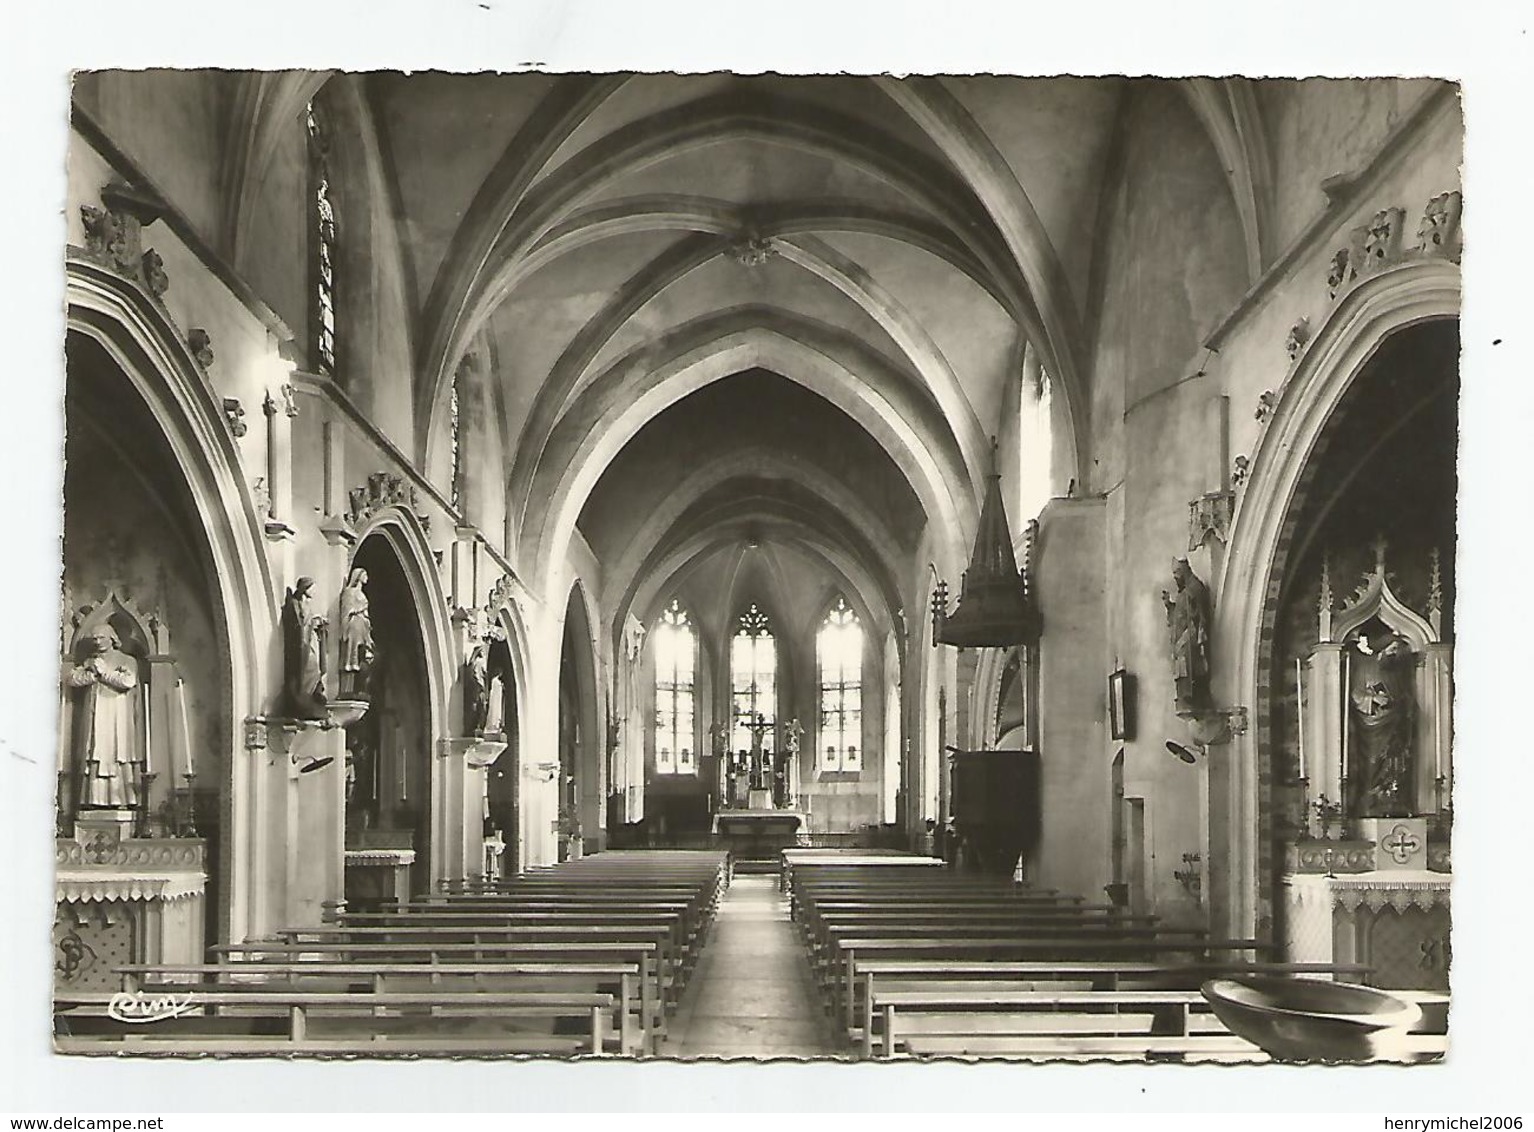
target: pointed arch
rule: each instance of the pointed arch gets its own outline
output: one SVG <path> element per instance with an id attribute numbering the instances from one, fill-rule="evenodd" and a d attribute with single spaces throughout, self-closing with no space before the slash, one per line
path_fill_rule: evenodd
<path id="1" fill-rule="evenodd" d="M 1294 533 L 1290 515 L 1304 474 L 1340 401 L 1387 337 L 1402 328 L 1428 320 L 1458 318 L 1461 299 L 1459 267 L 1444 258 L 1411 259 L 1362 280 L 1335 302 L 1290 376 L 1251 462 L 1249 478 L 1232 520 L 1229 549 L 1218 583 L 1212 647 L 1215 655 L 1231 658 L 1216 674 L 1215 694 L 1220 703 L 1247 705 L 1256 725 L 1233 741 L 1219 783 L 1211 782 L 1211 850 L 1225 861 L 1229 892 L 1215 894 L 1223 903 L 1214 910 L 1227 930 L 1251 934 L 1271 915 L 1271 898 L 1261 891 L 1262 855 L 1270 839 L 1272 817 L 1260 794 L 1269 744 L 1265 740 L 1271 651 L 1264 648 L 1277 614 L 1278 592 Z"/>
<path id="2" fill-rule="evenodd" d="M 154 417 L 183 472 L 212 557 L 228 651 L 229 718 L 221 721 L 223 747 L 232 752 L 244 751 L 243 721 L 264 714 L 280 663 L 274 579 L 266 556 L 263 527 L 219 402 L 179 332 L 159 305 L 136 285 L 94 263 L 71 255 L 66 262 L 66 326 L 98 343 L 121 369 Z M 220 910 L 220 932 L 232 940 L 273 927 L 263 858 L 252 850 L 260 822 L 248 760 L 232 758 L 229 780 L 222 785 L 227 858 L 221 865 L 227 886 L 226 906 Z"/>

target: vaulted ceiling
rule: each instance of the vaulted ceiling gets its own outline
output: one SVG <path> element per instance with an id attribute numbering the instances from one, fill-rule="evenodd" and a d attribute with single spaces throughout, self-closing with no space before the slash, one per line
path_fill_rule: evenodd
<path id="1" fill-rule="evenodd" d="M 577 526 L 603 561 L 656 562 L 725 511 L 677 505 L 670 491 L 729 496 L 732 475 L 767 528 L 819 532 L 839 546 L 860 538 L 886 589 L 906 564 L 879 560 L 897 549 L 907 560 L 929 530 L 945 546 L 968 537 L 1009 381 L 1017 381 L 1025 341 L 1066 384 L 1066 414 L 1093 251 L 1092 224 L 1124 83 L 1120 80 L 878 80 L 858 77 L 376 75 L 362 79 L 393 174 L 415 325 L 418 414 L 436 421 L 459 356 L 476 350 L 492 357 L 511 520 L 535 560 L 548 561 Z M 827 470 L 829 451 L 869 454 L 873 477 Z M 876 538 L 839 519 L 861 503 L 883 528 Z M 773 406 L 792 403 L 801 421 L 784 423 Z M 633 518 L 671 514 L 667 531 Z M 844 488 L 838 504 L 825 505 L 830 483 Z"/>
<path id="2" fill-rule="evenodd" d="M 995 434 L 1006 435 L 1025 368 L 1039 365 L 1051 375 L 1060 483 L 1089 480 L 1094 349 L 1110 214 L 1125 176 L 1126 133 L 1177 116 L 1185 200 L 1222 198 L 1210 214 L 1229 227 L 1237 291 L 1271 263 L 1298 215 L 1269 135 L 1311 121 L 1299 85 L 1199 79 L 1165 83 L 1109 78 L 601 75 L 283 72 L 189 77 L 165 72 L 151 82 L 123 72 L 77 82 L 77 102 L 108 118 L 122 104 L 121 131 L 170 115 L 181 135 L 218 152 L 215 194 L 185 208 L 239 267 L 260 274 L 275 257 L 255 241 L 278 172 L 296 187 L 291 129 L 318 91 L 342 107 L 353 194 L 364 181 L 370 234 L 363 269 L 392 281 L 368 334 L 394 351 L 375 352 L 370 379 L 400 382 L 402 441 L 434 479 L 442 476 L 450 388 L 466 355 L 490 384 L 494 449 L 481 456 L 505 503 L 509 554 L 534 585 L 552 577 L 577 531 L 630 594 L 635 576 L 721 520 L 733 484 L 755 527 L 804 546 L 811 535 L 864 562 L 874 589 L 910 588 L 914 557 L 927 554 L 951 575 L 968 546 Z M 1370 97 L 1407 105 L 1412 90 L 1379 85 Z M 1130 113 L 1141 91 L 1157 109 L 1150 118 Z M 208 91 L 201 110 L 188 84 Z"/>

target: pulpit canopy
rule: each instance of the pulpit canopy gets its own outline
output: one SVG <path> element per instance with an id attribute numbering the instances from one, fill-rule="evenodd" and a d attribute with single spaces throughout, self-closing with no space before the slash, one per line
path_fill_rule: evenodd
<path id="1" fill-rule="evenodd" d="M 1006 647 L 1037 642 L 1041 629 L 1040 618 L 1028 588 L 1026 571 L 1018 569 L 1000 490 L 1000 476 L 995 467 L 994 439 L 992 463 L 969 568 L 962 576 L 958 604 L 951 615 L 947 609 L 947 584 L 940 580 L 933 594 L 933 643 L 961 647 Z"/>

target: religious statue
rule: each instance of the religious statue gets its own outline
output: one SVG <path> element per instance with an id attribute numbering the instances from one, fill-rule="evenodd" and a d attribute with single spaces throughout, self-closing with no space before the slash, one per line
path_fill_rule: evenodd
<path id="1" fill-rule="evenodd" d="M 326 622 L 324 618 L 312 614 L 310 603 L 313 578 L 301 577 L 287 593 L 282 612 L 282 625 L 284 644 L 284 711 L 291 719 L 322 720 L 327 719 L 323 658 L 323 632 Z"/>
<path id="2" fill-rule="evenodd" d="M 345 698 L 366 698 L 369 670 L 374 659 L 374 645 L 372 637 L 368 598 L 364 588 L 368 579 L 367 570 L 356 568 L 351 571 L 348 581 L 341 594 L 339 604 L 340 628 L 340 693 Z"/>
<path id="3" fill-rule="evenodd" d="M 82 808 L 132 808 L 137 802 L 138 724 L 132 692 L 138 685 L 135 660 L 123 651 L 116 632 L 104 624 L 81 642 L 81 659 L 66 677 L 70 687 L 82 690 L 82 702 L 75 716 L 75 757 L 83 775 Z"/>
<path id="4" fill-rule="evenodd" d="M 489 706 L 488 648 L 482 640 L 474 648 L 465 667 L 465 730 L 467 734 L 478 736 L 485 734 Z"/>
<path id="5" fill-rule="evenodd" d="M 1172 574 L 1176 589 L 1175 597 L 1163 589 L 1162 598 L 1166 609 L 1172 654 L 1176 709 L 1179 715 L 1194 715 L 1213 706 L 1210 691 L 1210 641 L 1211 601 L 1207 587 L 1192 571 L 1186 557 L 1174 561 Z"/>
<path id="6" fill-rule="evenodd" d="M 1405 639 L 1393 634 L 1366 651 L 1363 644 L 1350 659 L 1350 684 L 1347 699 L 1351 746 L 1349 794 L 1352 817 L 1404 817 L 1414 813 L 1413 752 L 1416 717 L 1415 677 L 1416 657 Z"/>
<path id="7" fill-rule="evenodd" d="M 798 756 L 800 749 L 800 743 L 804 730 L 796 717 L 785 724 L 784 750 L 790 756 Z"/>

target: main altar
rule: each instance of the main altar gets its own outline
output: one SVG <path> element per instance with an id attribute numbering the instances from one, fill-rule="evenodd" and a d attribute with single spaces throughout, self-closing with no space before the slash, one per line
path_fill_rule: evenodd
<path id="1" fill-rule="evenodd" d="M 1409 607 L 1393 590 L 1386 569 L 1386 545 L 1375 545 L 1375 562 L 1350 600 L 1334 610 L 1329 569 L 1323 572 L 1315 646 L 1295 660 L 1299 794 L 1302 806 L 1299 834 L 1287 847 L 1282 890 L 1286 951 L 1295 962 L 1362 963 L 1371 968 L 1364 981 L 1385 988 L 1447 990 L 1450 955 L 1451 645 L 1443 637 L 1436 553 L 1431 562 L 1429 597 L 1422 612 Z"/>
<path id="2" fill-rule="evenodd" d="M 779 727 L 759 714 L 744 726 L 753 737 L 750 750 L 720 750 L 717 790 L 719 804 L 713 816 L 712 830 L 738 859 L 775 859 L 781 849 L 807 842 L 809 815 L 799 808 L 799 727 L 796 720 L 783 726 L 785 734 L 781 751 L 773 740 Z M 723 729 L 716 733 L 716 745 L 723 747 Z"/>

